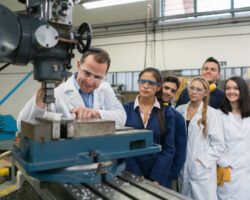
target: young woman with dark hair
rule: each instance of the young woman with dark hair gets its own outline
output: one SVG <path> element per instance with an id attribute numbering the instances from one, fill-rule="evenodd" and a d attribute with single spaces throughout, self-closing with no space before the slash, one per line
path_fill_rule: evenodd
<path id="1" fill-rule="evenodd" d="M 222 127 L 218 115 L 218 111 L 208 106 L 210 92 L 208 83 L 203 77 L 194 77 L 191 81 L 188 87 L 188 91 L 190 102 L 187 104 L 182 105 L 176 108 L 184 117 L 186 121 L 188 139 L 187 142 L 187 152 L 186 161 L 180 175 L 179 180 L 180 192 L 192 199 L 199 200 L 216 200 L 217 198 L 216 192 L 217 188 L 216 163 L 220 156 L 220 155 L 224 148 L 224 141 Z"/>
<path id="2" fill-rule="evenodd" d="M 225 139 L 225 149 L 218 162 L 218 169 L 222 170 L 222 174 L 227 174 L 227 177 L 223 176 L 218 176 L 218 183 L 219 185 L 217 191 L 218 199 L 237 199 L 246 200 L 250 199 L 249 191 L 250 171 L 250 158 L 248 149 L 250 144 L 250 103 L 247 83 L 240 77 L 232 77 L 225 81 L 225 86 L 224 90 L 225 94 L 222 106 L 221 107 L 221 116 Z"/>
<path id="3" fill-rule="evenodd" d="M 163 106 L 160 102 L 162 102 L 158 99 L 162 97 L 161 90 L 162 80 L 162 76 L 160 71 L 154 68 L 147 68 L 142 70 L 139 76 L 138 84 L 139 88 L 139 94 L 136 98 L 134 102 L 130 102 L 124 105 L 127 116 L 126 126 L 134 127 L 136 129 L 147 129 L 153 131 L 153 137 L 154 143 L 161 144 L 163 149 L 157 153 L 144 155 L 131 158 L 128 158 L 126 164 L 126 169 L 132 173 L 146 178 L 151 180 L 163 186 L 167 187 L 170 180 L 168 180 L 173 158 L 175 153 L 174 144 L 174 118 L 172 110 Z"/>

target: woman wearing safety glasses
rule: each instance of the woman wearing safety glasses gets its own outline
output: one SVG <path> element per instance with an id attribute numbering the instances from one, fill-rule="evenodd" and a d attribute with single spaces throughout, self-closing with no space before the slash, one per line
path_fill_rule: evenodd
<path id="1" fill-rule="evenodd" d="M 203 77 L 194 77 L 188 87 L 188 91 L 190 102 L 176 108 L 184 117 L 186 121 L 187 131 L 188 135 L 187 146 L 187 152 L 186 161 L 179 177 L 180 192 L 193 199 L 200 200 L 216 200 L 217 198 L 216 192 L 217 186 L 216 163 L 220 156 L 220 155 L 224 148 L 224 140 L 222 128 L 222 124 L 218 116 L 218 111 L 208 106 L 210 92 L 208 83 Z"/>
<path id="2" fill-rule="evenodd" d="M 147 129 L 153 131 L 153 135 L 154 143 L 161 144 L 163 149 L 157 153 L 144 155 L 131 158 L 128 158 L 126 164 L 126 169 L 132 173 L 137 175 L 151 180 L 160 185 L 167 187 L 167 183 L 169 182 L 169 174 L 174 154 L 175 154 L 174 143 L 174 119 L 173 114 L 171 109 L 162 106 L 159 102 L 158 96 L 161 99 L 161 92 L 162 76 L 160 71 L 154 68 L 147 68 L 140 72 L 139 77 L 138 83 L 139 89 L 139 94 L 136 98 L 134 102 L 130 102 L 124 105 L 127 116 L 126 126 L 134 127 L 136 129 Z"/>

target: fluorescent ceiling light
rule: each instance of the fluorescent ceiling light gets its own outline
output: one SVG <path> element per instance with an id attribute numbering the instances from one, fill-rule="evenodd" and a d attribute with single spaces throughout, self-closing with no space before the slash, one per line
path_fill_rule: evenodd
<path id="1" fill-rule="evenodd" d="M 105 7 L 117 5 L 126 4 L 132 3 L 146 1 L 144 0 L 98 0 L 100 1 L 89 2 L 81 4 L 86 8 L 84 9 L 92 9 L 96 8 Z"/>

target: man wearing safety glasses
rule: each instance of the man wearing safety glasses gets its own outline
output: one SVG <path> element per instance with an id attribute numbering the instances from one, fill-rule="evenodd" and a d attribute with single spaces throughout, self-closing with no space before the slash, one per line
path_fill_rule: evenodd
<path id="1" fill-rule="evenodd" d="M 70 118 L 88 119 L 89 118 L 98 118 L 110 120 L 114 120 L 116 122 L 116 126 L 124 126 L 126 119 L 126 114 L 121 103 L 117 99 L 113 90 L 109 84 L 104 81 L 110 65 L 111 60 L 107 52 L 98 48 L 90 50 L 83 54 L 81 58 L 77 63 L 77 72 L 72 75 L 67 81 L 59 85 L 55 90 L 55 97 L 56 101 L 51 108 L 53 112 L 62 113 L 63 117 Z M 40 115 L 46 111 L 46 106 L 43 102 L 44 91 L 41 88 L 37 93 L 25 106 L 19 115 L 18 120 L 19 121 L 23 119 L 35 119 L 35 116 Z"/>

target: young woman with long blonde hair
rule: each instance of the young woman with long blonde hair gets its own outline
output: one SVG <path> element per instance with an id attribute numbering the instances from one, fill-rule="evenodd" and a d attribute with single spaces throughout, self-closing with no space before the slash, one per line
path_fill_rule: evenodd
<path id="1" fill-rule="evenodd" d="M 176 108 L 185 118 L 186 122 L 188 138 L 187 145 L 187 155 L 185 164 L 180 176 L 179 179 L 180 192 L 193 199 L 200 200 L 216 200 L 217 198 L 216 192 L 217 188 L 216 163 L 220 155 L 224 148 L 224 140 L 221 121 L 218 116 L 218 111 L 208 106 L 210 92 L 208 83 L 203 77 L 194 77 L 191 81 L 188 87 L 188 92 L 190 100 L 187 104 L 182 105 Z"/>

